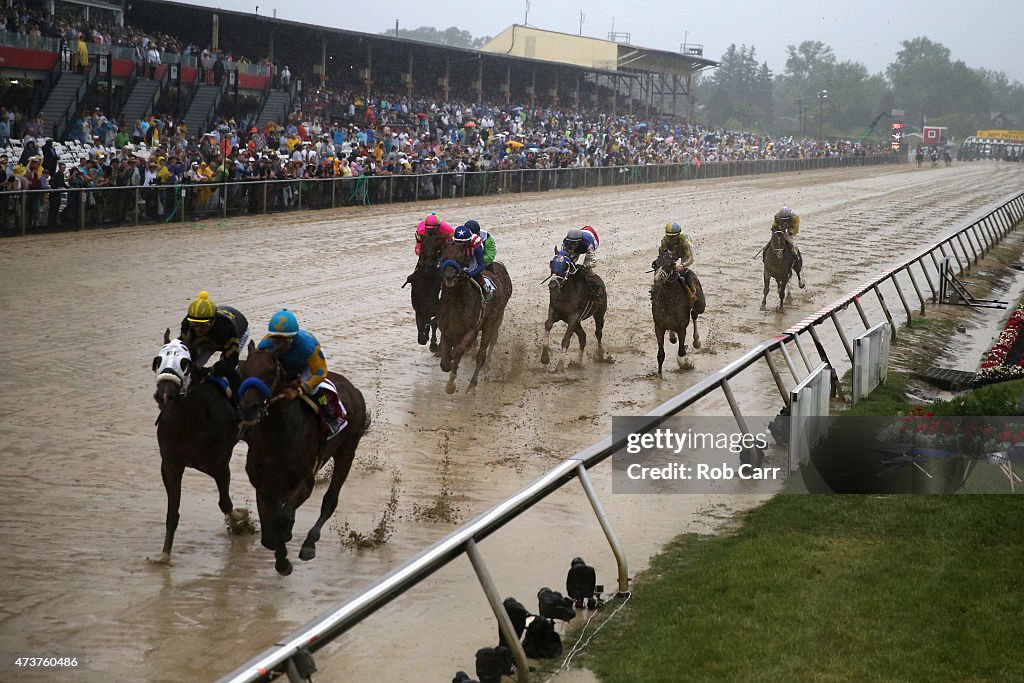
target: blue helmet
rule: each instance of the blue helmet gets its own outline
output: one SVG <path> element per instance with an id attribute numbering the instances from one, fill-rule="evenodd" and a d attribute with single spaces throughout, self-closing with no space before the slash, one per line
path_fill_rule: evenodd
<path id="1" fill-rule="evenodd" d="M 472 241 L 473 233 L 470 228 L 465 225 L 463 225 L 456 228 L 453 235 L 453 240 L 456 242 L 467 242 Z"/>
<path id="2" fill-rule="evenodd" d="M 474 235 L 479 235 L 481 230 L 480 226 L 478 222 L 474 220 L 470 220 L 465 222 L 464 226 L 470 229 Z"/>
<path id="3" fill-rule="evenodd" d="M 294 314 L 286 309 L 284 309 L 272 315 L 268 328 L 268 333 L 270 336 L 283 337 L 294 337 L 297 333 L 299 329 L 297 318 Z"/>

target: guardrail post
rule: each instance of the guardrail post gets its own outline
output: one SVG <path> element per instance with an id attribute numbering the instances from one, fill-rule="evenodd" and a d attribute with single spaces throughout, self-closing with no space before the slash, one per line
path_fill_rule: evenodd
<path id="1" fill-rule="evenodd" d="M 133 196 L 133 226 L 139 226 L 139 213 L 140 191 L 139 186 L 135 186 Z M 84 214 L 84 201 L 83 203 L 83 216 Z"/>
<path id="2" fill-rule="evenodd" d="M 937 302 L 937 297 L 938 295 L 929 273 L 922 259 L 918 258 L 917 263 L 921 268 L 931 291 L 931 299 L 933 304 Z M 934 254 L 930 251 L 929 253 L 934 261 Z"/>
<path id="3" fill-rule="evenodd" d="M 783 340 L 779 347 L 782 353 L 785 362 L 795 383 L 799 384 L 800 380 L 795 366 Z"/>
<path id="4" fill-rule="evenodd" d="M 989 231 L 992 244 L 994 246 L 1000 242 L 1002 238 L 1001 234 L 1001 227 L 999 217 L 998 215 L 993 215 L 985 219 L 985 228 Z"/>
<path id="5" fill-rule="evenodd" d="M 911 264 L 907 264 L 906 271 L 909 277 L 917 295 L 920 303 L 920 316 L 926 316 L 925 305 L 925 301 L 923 297 L 922 292 L 912 272 Z"/>
<path id="6" fill-rule="evenodd" d="M 336 208 L 336 192 L 337 180 L 332 178 L 331 183 L 331 207 L 332 209 Z"/>
<path id="7" fill-rule="evenodd" d="M 619 593 L 625 593 L 629 591 L 629 577 L 626 557 L 604 509 L 598 497 L 588 473 L 582 462 L 577 464 L 577 475 L 592 506 L 604 533 L 611 547 L 616 560 L 618 573 L 618 587 Z"/>
<path id="8" fill-rule="evenodd" d="M 853 299 L 855 306 L 863 325 L 864 325 L 865 329 L 869 329 L 871 326 L 861 303 L 860 302 L 860 297 L 858 296 Z"/>
<path id="9" fill-rule="evenodd" d="M 968 264 L 968 270 L 971 270 L 978 260 L 978 255 L 968 237 L 967 241 L 973 255 L 973 264 L 971 257 L 968 255 L 966 247 L 964 245 L 964 232 L 960 231 L 956 236 L 962 250 L 963 250 L 965 258 Z"/>
<path id="10" fill-rule="evenodd" d="M 808 330 L 814 342 L 816 350 L 821 360 L 829 365 L 830 369 L 831 377 L 830 381 L 832 394 L 843 400 L 845 400 L 843 391 L 834 365 L 828 358 L 827 353 L 818 336 L 814 325 L 811 325 Z"/>
<path id="11" fill-rule="evenodd" d="M 776 364 L 770 353 L 770 351 L 766 349 L 762 355 L 765 359 L 774 380 L 787 408 L 790 408 L 790 396 L 785 386 Z"/>
<path id="12" fill-rule="evenodd" d="M 974 231 L 975 236 L 980 245 L 982 245 L 982 254 L 987 253 L 993 246 L 990 235 L 985 230 L 986 218 L 973 224 L 971 227 Z"/>
<path id="13" fill-rule="evenodd" d="M 808 357 L 799 337 L 799 333 L 793 334 L 794 341 L 797 347 L 799 354 L 808 373 L 812 372 L 813 369 Z"/>
<path id="14" fill-rule="evenodd" d="M 529 666 L 521 643 L 517 637 L 507 613 L 504 608 L 501 597 L 478 550 L 475 542 L 471 539 L 466 544 L 466 552 L 498 622 L 499 628 L 513 654 L 516 663 L 517 673 L 517 680 L 521 683 L 529 683 Z"/>
<path id="15" fill-rule="evenodd" d="M 300 211 L 302 210 L 302 188 L 303 184 L 300 178 L 297 182 L 297 210 Z"/>
<path id="16" fill-rule="evenodd" d="M 891 314 L 885 302 L 883 295 L 877 285 L 873 286 L 873 288 L 877 296 L 891 330 L 891 341 L 895 342 L 897 337 L 896 328 Z"/>
<path id="17" fill-rule="evenodd" d="M 854 356 L 852 348 L 843 328 L 842 327 L 835 312 L 831 312 L 830 317 L 834 324 L 845 349 L 852 364 Z"/>
<path id="18" fill-rule="evenodd" d="M 20 198 L 20 223 L 21 235 L 23 236 L 27 234 L 27 192 L 22 192 Z"/>
<path id="19" fill-rule="evenodd" d="M 907 323 L 908 327 L 912 326 L 911 310 L 910 309 L 904 294 L 898 282 L 895 272 L 890 275 L 890 277 L 895 287 L 902 304 L 906 312 L 907 318 Z"/>
<path id="20" fill-rule="evenodd" d="M 734 397 L 727 379 L 723 378 L 719 383 L 728 402 L 732 413 L 741 431 L 744 436 L 750 434 L 744 418 Z M 756 466 L 760 466 L 760 457 L 754 449 L 748 449 L 748 456 L 750 464 Z M 751 457 L 752 454 L 757 457 Z"/>
<path id="21" fill-rule="evenodd" d="M 226 183 L 221 185 L 222 194 L 221 198 L 222 202 L 222 217 L 226 220 L 228 213 L 228 200 L 229 194 L 228 192 L 229 188 Z"/>
<path id="22" fill-rule="evenodd" d="M 80 190 L 78 200 L 80 204 L 79 211 L 79 230 L 82 231 L 85 229 L 85 223 L 87 202 L 86 193 L 84 190 Z M 137 207 L 138 191 L 136 188 L 136 196 L 135 225 L 138 225 L 138 211 Z"/>

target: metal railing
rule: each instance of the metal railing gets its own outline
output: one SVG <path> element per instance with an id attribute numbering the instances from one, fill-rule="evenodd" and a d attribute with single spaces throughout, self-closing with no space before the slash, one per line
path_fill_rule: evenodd
<path id="1" fill-rule="evenodd" d="M 342 602 L 317 619 L 296 630 L 221 679 L 220 683 L 238 683 L 264 680 L 285 673 L 293 680 L 300 680 L 294 660 L 298 654 L 315 652 L 391 601 L 464 554 L 469 559 L 517 663 L 518 681 L 525 683 L 530 679 L 526 658 L 503 607 L 499 593 L 477 549 L 477 543 L 491 535 L 573 479 L 579 480 L 608 540 L 617 563 L 619 593 L 628 591 L 629 581 L 626 559 L 587 472 L 627 444 L 628 434 L 606 438 L 556 466 L 524 488 L 475 518 L 388 574 L 357 595 Z M 917 255 L 891 268 L 773 339 L 765 340 L 719 370 L 706 377 L 651 412 L 631 430 L 646 432 L 719 389 L 724 395 L 741 432 L 750 434 L 728 381 L 764 359 L 787 406 L 791 397 L 771 353 L 780 351 L 797 386 L 831 366 L 832 390 L 836 390 L 835 371 L 817 334 L 816 326 L 831 320 L 852 357 L 852 351 L 835 313 L 854 303 L 866 329 L 871 327 L 858 298 L 869 289 L 877 292 L 887 319 L 893 323 L 877 286 L 889 279 L 901 291 L 895 276 L 904 273 L 913 280 L 912 264 L 920 265 L 935 297 L 936 291 L 921 260 L 949 246 L 951 250 L 974 237 L 979 248 L 963 254 L 968 265 L 975 262 L 1024 219 L 1024 192 L 995 208 L 976 221 L 922 250 Z M 811 337 L 821 362 L 812 363 L 799 338 L 806 331 Z M 807 372 L 798 371 L 786 346 L 793 343 Z M 911 309 L 902 293 L 900 297 L 910 321 Z M 925 299 L 915 284 L 923 314 Z"/>
<path id="2" fill-rule="evenodd" d="M 54 127 L 53 136 L 55 140 L 64 140 L 75 118 L 82 109 L 86 96 L 96 83 L 99 72 L 99 60 L 94 60 L 89 67 L 82 82 L 76 90 L 73 98 Z"/>
<path id="3" fill-rule="evenodd" d="M 147 187 L 144 192 L 181 199 L 150 202 L 144 211 L 122 211 L 118 202 L 123 193 L 144 191 L 137 187 L 101 187 L 76 190 L 44 190 L 25 192 L 0 192 L 0 206 L 23 203 L 22 194 L 37 210 L 0 214 L 0 234 L 24 234 L 56 228 L 79 229 L 178 221 L 189 221 L 238 215 L 409 202 L 501 194 L 709 179 L 743 175 L 879 164 L 906 163 L 906 157 L 900 156 L 842 157 L 790 160 L 730 162 L 584 168 L 503 170 L 456 173 L 452 172 L 411 175 L 392 175 L 284 180 L 258 180 Z M 77 203 L 69 196 L 76 193 L 91 193 L 87 210 L 61 221 L 50 215 L 51 202 L 32 197 L 55 192 L 68 194 L 61 207 Z"/>

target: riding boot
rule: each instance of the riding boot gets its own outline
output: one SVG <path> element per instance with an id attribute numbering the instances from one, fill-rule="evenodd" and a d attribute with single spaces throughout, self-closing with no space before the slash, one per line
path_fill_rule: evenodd
<path id="1" fill-rule="evenodd" d="M 328 428 L 328 439 L 337 434 L 341 428 L 341 421 L 336 415 L 331 404 L 330 400 L 326 391 L 319 393 L 316 398 L 316 402 L 319 407 L 321 415 Z"/>
<path id="2" fill-rule="evenodd" d="M 477 281 L 481 288 L 483 295 L 483 304 L 486 306 L 491 303 L 493 296 L 493 287 L 489 288 L 486 280 L 481 273 L 481 275 L 477 277 Z"/>

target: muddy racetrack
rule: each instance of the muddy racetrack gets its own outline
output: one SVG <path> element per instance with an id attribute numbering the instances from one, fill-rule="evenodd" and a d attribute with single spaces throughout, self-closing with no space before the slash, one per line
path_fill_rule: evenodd
<path id="1" fill-rule="evenodd" d="M 10 667 L 10 656 L 78 656 L 78 669 L 18 672 L 19 681 L 209 680 L 228 672 L 280 637 L 353 593 L 564 458 L 611 432 L 611 415 L 644 413 L 754 344 L 799 320 L 915 247 L 956 227 L 1021 187 L 1024 167 L 976 162 L 937 169 L 875 167 L 588 191 L 569 191 L 204 222 L 185 226 L 113 230 L 0 240 L 0 310 L 4 311 L 0 363 L 0 558 L 0 667 Z M 365 393 L 375 419 L 313 561 L 281 578 L 255 536 L 227 536 L 211 478 L 191 470 L 185 476 L 180 524 L 170 568 L 146 562 L 160 553 L 166 500 L 160 478 L 150 364 L 166 327 L 176 328 L 190 299 L 202 288 L 248 315 L 257 339 L 272 312 L 286 305 L 319 337 L 331 367 L 340 369 Z M 496 347 L 476 394 L 465 394 L 473 358 L 464 358 L 457 395 L 444 395 L 445 374 L 416 338 L 408 289 L 399 289 L 414 264 L 412 228 L 432 208 L 454 225 L 473 217 L 493 232 L 515 288 Z M 458 560 L 316 657 L 328 680 L 449 681 L 456 668 L 472 671 L 474 650 L 495 640 L 493 618 L 466 560 Z M 582 555 L 599 570 L 599 583 L 614 586 L 614 563 L 580 487 L 570 486 L 480 545 L 500 590 L 532 607 L 542 584 L 561 589 L 572 556 Z M 610 360 L 556 374 L 539 363 L 548 256 L 569 227 L 595 224 L 603 237 L 597 264 L 610 292 L 604 347 Z M 658 380 L 646 274 L 667 220 L 678 220 L 693 236 L 709 308 L 700 325 L 706 348 L 689 356 L 691 367 L 679 370 L 668 348 L 665 379 Z M 760 496 L 613 496 L 604 467 L 594 477 L 636 572 L 656 548 L 678 532 L 713 528 L 724 512 L 753 504 Z M 785 315 L 759 312 L 761 281 L 757 249 L 766 241 L 771 215 L 785 202 L 800 214 L 807 283 Z M 740 404 L 753 415 L 772 415 L 781 407 L 768 373 L 760 370 L 737 382 Z M 379 548 L 356 550 L 341 545 L 348 528 L 368 535 L 381 518 L 395 489 L 390 540 Z M 256 510 L 240 444 L 232 466 L 234 503 Z M 320 506 L 320 488 L 299 512 L 292 556 Z M 724 400 L 714 394 L 698 408 L 708 414 L 728 415 Z"/>

